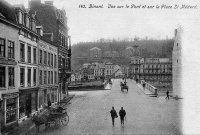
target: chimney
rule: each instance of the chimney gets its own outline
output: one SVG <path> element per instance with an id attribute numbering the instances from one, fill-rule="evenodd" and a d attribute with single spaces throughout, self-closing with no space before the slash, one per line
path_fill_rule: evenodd
<path id="1" fill-rule="evenodd" d="M 37 33 L 41 36 L 43 36 L 43 27 L 41 26 L 36 26 Z"/>
<path id="2" fill-rule="evenodd" d="M 47 5 L 53 6 L 53 1 L 50 0 L 48 1 L 43 2 Z"/>

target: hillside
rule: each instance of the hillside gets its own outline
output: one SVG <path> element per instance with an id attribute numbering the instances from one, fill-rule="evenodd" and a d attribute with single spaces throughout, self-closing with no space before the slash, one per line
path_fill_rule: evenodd
<path id="1" fill-rule="evenodd" d="M 125 49 L 130 46 L 136 45 L 140 46 L 138 47 L 139 49 L 142 57 L 171 57 L 172 55 L 173 43 L 175 42 L 171 39 L 167 40 L 148 40 L 130 41 L 114 41 L 116 40 L 111 41 L 107 41 L 89 42 L 79 43 L 72 46 L 72 69 L 77 67 L 81 65 L 77 60 L 78 56 L 80 58 L 88 58 L 89 56 L 89 50 L 94 47 L 98 47 L 98 48 L 102 49 L 102 52 L 109 51 L 109 50 L 116 51 L 119 53 L 120 57 L 124 57 Z"/>

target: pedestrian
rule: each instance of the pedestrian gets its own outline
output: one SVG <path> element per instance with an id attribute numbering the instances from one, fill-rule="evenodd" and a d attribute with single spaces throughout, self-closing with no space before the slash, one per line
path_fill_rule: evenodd
<path id="1" fill-rule="evenodd" d="M 114 126 L 115 117 L 116 119 L 118 116 L 116 111 L 113 106 L 112 109 L 110 112 L 111 114 L 112 122 L 113 128 Z"/>
<path id="2" fill-rule="evenodd" d="M 167 98 L 169 101 L 169 91 L 167 90 L 166 94 L 166 98 L 165 99 Z"/>
<path id="3" fill-rule="evenodd" d="M 124 125 L 124 117 L 126 117 L 126 112 L 123 108 L 122 106 L 121 109 L 119 112 L 120 119 L 121 121 L 121 125 Z"/>

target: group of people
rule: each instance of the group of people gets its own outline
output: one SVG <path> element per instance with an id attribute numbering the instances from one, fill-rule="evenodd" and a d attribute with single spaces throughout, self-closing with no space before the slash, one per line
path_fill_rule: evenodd
<path id="1" fill-rule="evenodd" d="M 119 112 L 120 119 L 121 123 L 121 125 L 124 125 L 124 118 L 126 118 L 126 112 L 123 108 L 122 106 L 121 109 Z M 113 106 L 110 112 L 112 120 L 112 124 L 114 127 L 115 118 L 118 118 L 118 116 L 116 111 Z"/>

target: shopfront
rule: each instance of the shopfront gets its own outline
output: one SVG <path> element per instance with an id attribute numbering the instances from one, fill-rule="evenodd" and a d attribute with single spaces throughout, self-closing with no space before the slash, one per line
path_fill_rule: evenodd
<path id="1" fill-rule="evenodd" d="M 38 106 L 39 104 L 38 108 L 41 108 L 39 109 L 43 108 L 44 104 L 46 106 L 48 105 L 48 101 L 49 99 L 51 103 L 57 103 L 58 101 L 58 87 L 42 87 L 44 88 L 40 88 L 38 92 L 39 96 L 38 95 L 39 99 L 39 103 Z"/>
<path id="2" fill-rule="evenodd" d="M 12 124 L 14 124 L 18 122 L 18 93 L 10 93 L 8 94 L 4 94 L 2 95 L 3 99 L 3 103 L 1 108 L 4 108 L 2 113 L 3 115 L 4 116 L 0 119 L 2 119 L 2 123 L 4 126 L 8 126 Z"/>
<path id="3" fill-rule="evenodd" d="M 45 105 L 47 105 L 47 88 L 43 89 L 40 89 L 38 93 L 39 93 L 39 107 L 37 108 L 41 108 Z"/>
<path id="4" fill-rule="evenodd" d="M 38 110 L 38 105 L 37 107 L 38 100 L 37 102 L 38 98 L 38 89 L 29 90 L 31 89 L 27 90 L 20 90 L 19 97 L 19 118 L 21 119 L 26 117 L 30 117 L 32 113 L 33 113 Z"/>
<path id="5" fill-rule="evenodd" d="M 58 88 L 57 87 L 53 87 L 52 89 L 51 87 L 49 94 L 50 94 L 50 98 L 52 103 L 57 103 L 58 101 L 58 96 L 57 98 L 58 94 Z"/>

